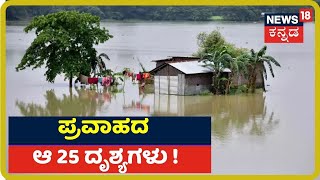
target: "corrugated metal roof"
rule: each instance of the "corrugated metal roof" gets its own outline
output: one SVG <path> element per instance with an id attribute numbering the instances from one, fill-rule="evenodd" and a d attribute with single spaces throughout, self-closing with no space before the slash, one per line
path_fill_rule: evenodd
<path id="1" fill-rule="evenodd" d="M 177 58 L 180 58 L 188 60 L 199 59 L 200 59 L 200 58 L 192 56 L 168 56 L 168 58 L 156 60 L 152 60 L 151 62 L 155 62 L 168 61 L 173 61 Z"/>
<path id="2" fill-rule="evenodd" d="M 204 67 L 201 65 L 205 65 L 201 62 L 195 61 L 189 61 L 187 62 L 181 62 L 169 63 L 169 65 L 170 65 L 186 74 L 191 74 L 208 73 L 212 72 L 214 71 L 210 68 L 208 67 Z M 227 68 L 226 68 L 222 71 L 225 72 L 231 72 L 231 70 Z"/>

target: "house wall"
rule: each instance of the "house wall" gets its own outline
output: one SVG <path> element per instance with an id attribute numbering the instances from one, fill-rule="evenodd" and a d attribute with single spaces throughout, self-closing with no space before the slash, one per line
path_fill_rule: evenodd
<path id="1" fill-rule="evenodd" d="M 236 86 L 243 85 L 247 84 L 248 82 L 246 78 L 245 78 L 243 74 L 238 75 L 234 75 L 233 79 L 232 80 L 232 84 Z M 263 85 L 264 81 L 263 76 L 261 76 L 260 71 L 261 69 L 263 72 L 263 64 L 261 64 L 261 66 L 260 64 L 256 70 L 257 76 L 256 83 L 256 87 L 258 88 L 262 88 L 264 84 Z"/>
<path id="2" fill-rule="evenodd" d="M 180 95 L 194 95 L 199 94 L 205 91 L 211 91 L 212 75 L 212 73 L 200 74 L 196 74 L 186 75 L 180 71 L 171 66 L 168 65 L 155 73 L 155 93 L 166 94 L 172 94 L 172 92 L 178 92 L 175 94 Z M 179 82 L 176 82 L 176 78 Z M 175 86 L 178 83 L 178 87 Z"/>
<path id="3" fill-rule="evenodd" d="M 186 78 L 186 84 L 189 85 L 211 85 L 212 83 L 212 78 L 213 74 L 211 73 L 202 73 L 200 74 L 189 74 L 185 76 Z"/>
<path id="4" fill-rule="evenodd" d="M 158 94 L 173 94 L 177 95 L 177 94 L 181 95 L 185 94 L 182 91 L 184 88 L 179 87 L 179 81 L 180 83 L 184 82 L 184 76 L 183 76 L 183 80 L 179 80 L 178 78 L 178 74 L 180 77 L 180 75 L 184 75 L 182 72 L 171 66 L 167 65 L 166 66 L 162 68 L 154 74 L 154 81 L 155 93 Z"/>
<path id="5" fill-rule="evenodd" d="M 212 83 L 212 73 L 207 73 L 205 74 L 193 74 L 185 75 L 185 85 L 184 94 L 187 95 L 196 95 L 206 91 L 211 91 L 212 87 L 211 85 Z"/>
<path id="6" fill-rule="evenodd" d="M 177 76 L 154 76 L 154 90 L 155 94 L 165 94 L 180 95 L 184 95 L 184 85 L 185 79 L 184 74 L 180 74 Z"/>

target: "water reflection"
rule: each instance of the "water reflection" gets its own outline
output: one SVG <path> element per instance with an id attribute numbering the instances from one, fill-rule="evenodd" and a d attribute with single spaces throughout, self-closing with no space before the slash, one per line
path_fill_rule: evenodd
<path id="1" fill-rule="evenodd" d="M 121 89 L 107 89 L 93 90 L 76 88 L 69 90 L 69 94 L 64 94 L 60 97 L 52 90 L 45 91 L 45 105 L 30 103 L 25 103 L 22 101 L 16 101 L 16 105 L 22 115 L 27 116 L 85 116 L 110 115 L 110 111 L 116 114 L 120 114 L 127 115 L 139 113 L 144 115 L 163 116 L 193 116 L 208 115 L 212 117 L 212 131 L 214 140 L 224 141 L 236 134 L 259 136 L 263 136 L 269 133 L 279 124 L 279 120 L 274 118 L 274 111 L 268 112 L 266 104 L 266 97 L 261 93 L 243 95 L 221 96 L 184 96 L 162 95 L 149 94 L 139 89 L 134 99 L 134 95 L 127 91 L 125 92 Z"/>
<path id="2" fill-rule="evenodd" d="M 146 115 L 163 116 L 193 116 L 208 115 L 212 116 L 212 130 L 214 139 L 222 141 L 229 138 L 234 134 L 241 134 L 259 136 L 263 136 L 273 130 L 278 125 L 279 120 L 274 118 L 274 112 L 267 112 L 266 97 L 261 93 L 245 95 L 221 96 L 183 96 L 161 95 L 152 95 L 154 99 L 150 101 L 144 99 L 148 94 L 139 90 L 137 98 L 132 98 L 126 101 L 125 93 L 116 93 L 111 89 L 104 89 L 100 91 L 77 88 L 69 90 L 69 94 L 63 94 L 62 97 L 58 97 L 53 89 L 46 91 L 44 95 L 46 103 L 44 105 L 32 103 L 25 103 L 22 101 L 16 101 L 16 105 L 22 115 L 27 116 L 94 116 L 104 111 L 107 115 L 107 110 L 111 104 L 120 104 L 124 114 L 131 114 L 136 112 L 140 112 Z"/>
<path id="3" fill-rule="evenodd" d="M 127 105 L 123 105 L 123 110 L 124 108 L 125 112 L 134 111 L 142 111 L 146 113 L 146 114 L 150 114 L 150 106 L 146 104 L 141 103 L 141 101 L 132 101 L 131 104 Z"/>
<path id="4" fill-rule="evenodd" d="M 127 96 L 128 94 L 124 93 L 123 87 L 111 88 L 100 88 L 96 90 L 92 90 L 85 88 L 71 88 L 68 93 L 63 93 L 61 97 L 54 89 L 48 90 L 44 93 L 45 105 L 33 103 L 26 103 L 20 100 L 16 100 L 15 104 L 19 111 L 21 115 L 26 116 L 89 116 L 106 115 L 110 115 L 109 110 L 115 113 L 119 113 L 121 110 L 126 115 L 137 112 L 143 112 L 143 114 L 148 115 L 151 113 L 151 107 L 149 103 L 144 102 L 148 94 L 145 90 L 139 90 L 135 96 Z"/>
<path id="5" fill-rule="evenodd" d="M 208 115 L 212 116 L 212 130 L 214 139 L 222 141 L 230 137 L 235 134 L 262 136 L 272 131 L 279 123 L 279 119 L 274 119 L 274 111 L 267 111 L 266 98 L 262 93 L 258 93 L 254 94 L 225 96 L 177 96 L 155 95 L 154 115 L 191 116 Z"/>
<path id="6" fill-rule="evenodd" d="M 146 101 L 147 96 L 153 93 L 153 85 L 149 84 L 145 85 L 145 87 L 143 88 L 138 84 L 133 84 L 137 86 L 132 86 L 128 88 L 129 91 L 133 89 L 131 88 L 135 88 L 138 90 L 136 98 L 131 98 L 135 96 L 131 94 L 130 93 L 131 97 L 127 102 L 124 93 L 123 95 L 123 99 L 124 101 L 122 105 L 122 109 L 125 114 L 131 114 L 137 112 L 142 112 L 143 114 L 150 115 L 151 113 L 151 106 L 152 102 L 150 102 Z"/>
<path id="7" fill-rule="evenodd" d="M 20 111 L 21 114 L 25 116 L 76 116 L 74 115 L 83 116 L 95 116 L 98 109 L 106 106 L 111 103 L 112 96 L 112 92 L 106 90 L 101 92 L 85 89 L 81 89 L 75 88 L 77 89 L 69 89 L 69 94 L 63 94 L 61 99 L 58 97 L 53 89 L 46 91 L 44 95 L 46 102 L 44 106 L 39 104 L 31 103 L 27 103 L 27 104 L 22 101 L 16 101 L 16 105 Z"/>
<path id="8" fill-rule="evenodd" d="M 267 134 L 273 130 L 279 123 L 279 119 L 274 119 L 274 113 L 272 110 L 271 112 L 267 110 L 266 101 L 266 97 L 261 93 L 252 95 L 234 96 L 223 96 L 215 97 L 212 103 L 212 115 L 213 119 L 212 130 L 216 139 L 223 140 L 235 134 L 253 135 L 258 136 L 263 136 Z"/>
<path id="9" fill-rule="evenodd" d="M 71 99 L 68 85 L 63 76 L 58 77 L 55 84 L 47 84 L 44 75 L 44 69 L 22 71 L 17 74 L 15 67 L 20 61 L 26 49 L 34 39 L 34 35 L 23 33 L 23 26 L 7 26 L 6 80 L 7 86 L 6 104 L 8 116 L 31 115 L 85 115 L 108 116 L 132 116 L 165 115 L 183 116 L 190 115 L 212 115 L 213 168 L 215 174 L 227 174 L 231 173 L 242 174 L 308 174 L 313 172 L 314 166 L 314 65 L 314 23 L 306 23 L 304 27 L 305 35 L 304 43 L 287 45 L 275 44 L 268 45 L 268 52 L 281 62 L 282 68 L 275 70 L 276 78 L 268 78 L 269 89 L 264 100 L 263 94 L 255 95 L 251 97 L 243 96 L 217 97 L 206 96 L 188 97 L 166 96 L 149 94 L 146 87 L 145 92 L 139 91 L 137 85 L 126 84 L 125 93 L 107 94 L 96 95 L 95 93 L 84 91 L 79 94 L 73 90 Z M 103 45 L 96 47 L 99 53 L 106 52 L 115 61 L 110 61 L 108 67 L 117 71 L 125 66 L 136 71 L 140 70 L 139 64 L 133 60 L 133 56 L 140 59 L 146 69 L 151 70 L 156 66 L 151 60 L 165 58 L 169 56 L 189 56 L 197 50 L 196 36 L 200 32 L 209 32 L 218 27 L 222 27 L 221 32 L 227 40 L 239 47 L 252 48 L 257 49 L 263 46 L 263 23 L 223 23 L 209 22 L 204 24 L 191 22 L 183 23 L 153 22 L 125 23 L 109 22 L 101 24 L 111 31 L 115 37 Z M 150 106 L 150 110 L 143 111 L 137 103 Z M 53 93 L 47 90 L 52 88 Z M 237 36 L 241 31 L 241 37 Z"/>

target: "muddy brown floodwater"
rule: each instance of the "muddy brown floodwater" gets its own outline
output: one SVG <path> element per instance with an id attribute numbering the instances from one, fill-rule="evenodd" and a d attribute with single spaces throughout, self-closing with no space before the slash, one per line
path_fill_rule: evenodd
<path id="1" fill-rule="evenodd" d="M 62 115 L 97 116 L 116 115 L 139 116 L 155 115 L 192 116 L 210 115 L 212 119 L 212 168 L 214 174 L 311 174 L 314 169 L 314 76 L 315 69 L 314 64 L 314 24 L 310 23 L 304 25 L 305 31 L 305 39 L 303 44 L 268 44 L 268 53 L 277 59 L 281 64 L 282 68 L 275 68 L 276 78 L 266 80 L 268 92 L 245 95 L 219 96 L 189 96 L 157 95 L 153 94 L 152 87 L 148 87 L 144 93 L 139 90 L 138 85 L 126 81 L 125 85 L 118 88 L 123 88 L 123 93 L 113 93 L 106 91 L 99 93 L 92 91 L 75 88 L 69 90 L 67 81 L 58 76 L 54 84 L 46 83 L 44 75 L 44 69 L 33 70 L 29 69 L 21 72 L 15 72 L 15 67 L 20 61 L 26 49 L 30 44 L 35 36 L 23 32 L 24 22 L 18 24 L 12 23 L 7 27 L 6 55 L 7 103 L 7 116 Z M 114 38 L 104 44 L 97 46 L 99 53 L 104 52 L 110 56 L 111 61 L 106 62 L 108 67 L 116 71 L 128 67 L 138 72 L 139 68 L 138 59 L 150 70 L 156 66 L 151 60 L 173 56 L 179 56 L 190 55 L 197 50 L 196 35 L 200 32 L 204 31 L 208 32 L 218 27 L 227 40 L 238 46 L 259 49 L 263 46 L 263 24 L 259 23 L 171 22 L 139 22 L 135 23 L 113 22 L 103 22 L 102 25 L 109 29 Z"/>

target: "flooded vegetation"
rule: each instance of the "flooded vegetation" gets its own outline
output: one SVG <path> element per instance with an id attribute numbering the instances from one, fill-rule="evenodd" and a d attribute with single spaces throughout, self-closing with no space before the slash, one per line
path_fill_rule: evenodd
<path id="1" fill-rule="evenodd" d="M 303 44 L 268 44 L 268 52 L 281 63 L 281 68 L 274 69 L 276 75 L 275 79 L 269 78 L 265 81 L 267 92 L 258 91 L 252 94 L 224 95 L 180 96 L 155 94 L 153 85 L 148 85 L 142 90 L 128 79 L 114 90 L 108 88 L 96 90 L 83 89 L 79 86 L 69 89 L 68 80 L 64 80 L 64 76 L 57 76 L 54 84 L 48 83 L 44 77 L 45 69 L 27 70 L 16 72 L 15 68 L 20 62 L 26 50 L 35 36 L 23 32 L 24 25 L 14 25 L 7 26 L 6 72 L 7 86 L 6 92 L 7 104 L 7 116 L 157 116 L 212 116 L 212 166 L 214 174 L 270 174 L 308 174 L 313 172 L 314 164 L 314 24 L 309 23 L 304 25 L 305 31 L 305 40 Z M 241 47 L 259 49 L 263 46 L 263 24 L 259 23 L 173 22 L 103 22 L 101 25 L 107 28 L 114 37 L 105 43 L 95 47 L 99 53 L 107 53 L 111 60 L 106 62 L 106 66 L 117 72 L 127 67 L 137 72 L 142 70 L 137 59 L 142 62 L 147 70 L 152 70 L 155 66 L 152 60 L 164 58 L 175 55 L 188 56 L 197 51 L 197 33 L 202 32 L 210 32 L 218 27 L 227 41 Z"/>

